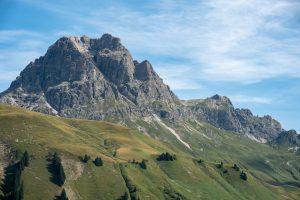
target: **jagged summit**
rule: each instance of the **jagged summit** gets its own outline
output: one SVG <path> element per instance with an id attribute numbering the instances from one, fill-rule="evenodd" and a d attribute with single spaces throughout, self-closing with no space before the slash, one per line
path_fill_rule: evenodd
<path id="1" fill-rule="evenodd" d="M 218 103 L 232 105 L 232 104 L 229 98 L 225 96 L 221 96 L 217 94 L 209 98 L 206 99 L 211 99 L 216 101 Z"/>
<path id="2" fill-rule="evenodd" d="M 204 99 L 189 100 L 181 102 L 159 76 L 155 71 L 151 63 L 147 60 L 140 62 L 133 59 L 131 54 L 122 44 L 120 39 L 109 34 L 104 34 L 99 38 L 90 38 L 86 36 L 76 37 L 62 37 L 49 47 L 45 55 L 28 64 L 7 90 L 0 94 L 0 103 L 4 103 L 27 108 L 35 111 L 67 117 L 71 117 L 87 119 L 99 119 L 116 118 L 121 120 L 128 119 L 139 119 L 156 116 L 174 122 L 174 121 L 201 120 L 223 129 L 240 133 L 261 141 L 275 139 L 282 130 L 280 123 L 268 116 L 262 117 L 256 117 L 247 109 L 235 109 L 228 97 L 217 95 Z"/>
<path id="3" fill-rule="evenodd" d="M 149 61 L 144 61 L 140 63 L 134 63 L 131 54 L 121 43 L 120 39 L 112 36 L 109 34 L 104 34 L 100 39 L 91 39 L 86 36 L 78 37 L 63 37 L 57 40 L 54 44 L 50 46 L 46 54 L 28 65 L 21 73 L 19 77 L 12 83 L 9 89 L 0 95 L 0 102 L 25 107 L 37 111 L 64 116 L 92 119 L 102 119 L 109 116 L 140 116 L 148 114 L 152 112 L 158 114 L 167 112 L 168 118 L 173 118 L 179 115 L 177 108 L 177 97 L 171 92 L 169 88 L 155 72 Z"/>
<path id="4" fill-rule="evenodd" d="M 68 44 L 68 42 L 69 42 L 75 45 L 79 50 L 84 49 L 95 52 L 104 49 L 108 49 L 112 51 L 122 50 L 126 50 L 126 49 L 122 44 L 120 38 L 115 37 L 107 33 L 104 33 L 101 38 L 97 38 L 93 39 L 88 37 L 89 36 L 84 35 L 80 37 L 75 36 L 71 36 L 67 37 L 67 36 L 62 37 L 55 42 L 50 48 L 53 47 Z"/>
<path id="5" fill-rule="evenodd" d="M 211 97 L 203 99 L 196 99 L 186 100 L 182 101 L 182 103 L 188 106 L 197 106 L 204 105 L 213 109 L 218 109 L 230 107 L 234 107 L 233 106 L 229 98 L 225 96 L 221 96 L 221 95 L 216 94 Z"/>
<path id="6" fill-rule="evenodd" d="M 290 130 L 288 131 L 282 131 L 279 135 L 273 142 L 274 143 L 278 144 L 276 145 L 287 146 L 297 146 L 299 149 L 300 145 L 300 135 L 294 130 Z"/>
<path id="7" fill-rule="evenodd" d="M 259 142 L 265 142 L 269 140 L 275 139 L 281 132 L 283 130 L 280 123 L 268 115 L 263 117 L 254 116 L 249 109 L 244 109 L 234 108 L 232 103 L 228 97 L 217 94 L 213 96 L 205 99 L 201 99 L 191 100 L 184 101 L 184 104 L 190 108 L 193 112 L 197 119 L 211 123 L 215 126 L 223 129 L 241 133 L 252 139 L 256 140 Z"/>

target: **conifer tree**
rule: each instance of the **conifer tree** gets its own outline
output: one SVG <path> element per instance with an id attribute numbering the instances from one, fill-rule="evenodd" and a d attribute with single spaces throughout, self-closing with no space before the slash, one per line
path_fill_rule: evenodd
<path id="1" fill-rule="evenodd" d="M 19 200 L 23 200 L 24 198 L 24 185 L 23 180 L 22 182 L 19 189 Z"/>
<path id="2" fill-rule="evenodd" d="M 176 155 L 172 155 L 168 152 L 164 153 L 162 153 L 162 154 L 158 156 L 157 160 L 160 161 L 172 161 L 176 160 Z"/>
<path id="3" fill-rule="evenodd" d="M 82 161 L 86 163 L 90 160 L 90 155 L 89 157 L 86 153 L 85 155 L 82 160 Z"/>
<path id="4" fill-rule="evenodd" d="M 234 164 L 233 169 L 237 170 L 235 171 L 240 171 L 240 168 L 236 165 L 238 164 Z"/>
<path id="5" fill-rule="evenodd" d="M 17 167 L 15 173 L 13 188 L 13 190 L 12 197 L 13 195 L 13 200 L 19 200 L 20 198 L 20 191 L 19 193 L 20 189 L 21 175 L 21 168 L 19 167 Z"/>
<path id="6" fill-rule="evenodd" d="M 103 162 L 101 158 L 97 157 L 96 157 L 94 161 L 94 164 L 98 167 L 103 165 Z"/>
<path id="7" fill-rule="evenodd" d="M 247 181 L 247 175 L 243 170 L 240 175 L 240 178 L 246 181 Z"/>
<path id="8" fill-rule="evenodd" d="M 23 159 L 24 166 L 28 167 L 29 165 L 29 155 L 27 151 L 28 150 L 26 150 L 23 155 L 22 161 Z"/>
<path id="9" fill-rule="evenodd" d="M 56 179 L 57 184 L 60 186 L 62 186 L 64 183 L 66 178 L 63 167 L 61 163 L 61 160 L 56 152 L 55 152 L 53 156 L 52 162 L 53 172 Z"/>
<path id="10" fill-rule="evenodd" d="M 129 200 L 129 196 L 127 192 L 125 192 L 125 194 L 119 199 L 122 200 Z"/>
<path id="11" fill-rule="evenodd" d="M 61 193 L 61 194 L 58 199 L 61 200 L 68 200 L 68 198 L 66 194 L 65 189 L 63 189 Z"/>
<path id="12" fill-rule="evenodd" d="M 144 160 L 142 160 L 141 164 L 140 162 L 140 167 L 143 169 L 147 169 L 146 161 Z"/>
<path id="13" fill-rule="evenodd" d="M 219 165 L 216 166 L 219 168 L 223 168 L 223 162 L 221 161 Z"/>
<path id="14" fill-rule="evenodd" d="M 66 177 L 64 172 L 63 167 L 61 163 L 59 163 L 57 167 L 57 171 L 58 169 L 57 173 L 58 177 L 57 175 L 58 181 L 59 186 L 62 186 L 64 184 Z"/>

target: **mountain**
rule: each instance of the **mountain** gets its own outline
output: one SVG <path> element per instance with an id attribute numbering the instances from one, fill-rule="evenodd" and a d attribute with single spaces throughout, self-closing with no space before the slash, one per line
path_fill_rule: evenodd
<path id="1" fill-rule="evenodd" d="M 195 144 L 190 142 L 194 152 L 186 151 L 165 141 L 156 140 L 133 129 L 116 124 L 97 120 L 80 120 L 47 115 L 16 107 L 0 105 L 0 180 L 4 179 L 0 188 L 0 199 L 12 199 L 8 198 L 17 181 L 22 182 L 24 200 L 34 200 L 38 199 L 49 200 L 57 199 L 64 187 L 69 200 L 108 200 L 127 199 L 137 199 L 144 200 L 148 199 L 167 200 L 175 199 L 182 200 L 220 199 L 229 200 L 263 200 L 267 199 L 282 200 L 298 200 L 300 196 L 300 172 L 299 154 L 277 150 L 266 144 L 259 143 L 231 132 L 224 131 L 205 123 L 198 124 L 196 128 L 200 133 L 190 131 L 190 135 L 196 140 Z M 66 178 L 62 186 L 57 183 L 53 169 L 53 156 L 55 152 L 58 156 Z M 29 156 L 29 164 L 21 171 L 19 180 L 13 177 L 13 170 L 18 168 L 26 150 Z M 157 159 L 165 152 L 169 152 L 176 159 L 171 161 Z M 103 166 L 97 166 L 93 162 L 96 157 L 101 157 Z M 241 179 L 242 170 L 247 176 L 247 180 Z M 82 159 L 85 154 L 91 159 L 86 161 Z M 198 155 L 196 145 L 203 149 Z M 206 134 L 206 138 L 199 134 Z M 165 134 L 161 129 L 160 134 Z M 141 165 L 144 159 L 145 165 Z"/>
<path id="2" fill-rule="evenodd" d="M 1 102 L 23 107 L 36 111 L 63 116 L 87 119 L 102 119 L 113 116 L 122 117 L 127 116 L 138 117 L 146 115 L 150 113 L 155 113 L 163 117 L 176 118 L 180 114 L 177 108 L 180 104 L 177 98 L 170 89 L 162 80 L 153 69 L 152 65 L 146 60 L 141 63 L 134 61 L 129 51 L 121 44 L 120 39 L 112 36 L 108 34 L 104 34 L 100 39 L 91 39 L 85 36 L 81 37 L 62 37 L 51 46 L 49 48 L 45 55 L 32 62 L 23 70 L 18 78 L 13 82 L 8 90 L 1 94 Z"/>
<path id="3" fill-rule="evenodd" d="M 28 65 L 6 91 L 0 94 L 0 103 L 9 105 L 0 105 L 0 178 L 2 182 L 0 188 L 0 199 L 9 199 L 13 195 L 22 195 L 25 200 L 40 199 L 57 199 L 64 188 L 70 200 L 103 199 L 176 199 L 180 200 L 219 199 L 230 200 L 235 199 L 250 200 L 255 199 L 298 200 L 300 196 L 300 167 L 298 151 L 292 151 L 288 148 L 297 148 L 299 136 L 293 131 L 284 131 L 279 122 L 268 116 L 262 117 L 254 116 L 248 109 L 236 109 L 227 97 L 216 95 L 207 99 L 180 101 L 154 70 L 149 61 L 138 62 L 133 59 L 130 53 L 121 43 L 119 39 L 105 33 L 100 39 L 91 39 L 85 36 L 79 37 L 63 37 L 53 44 L 44 55 Z"/>
<path id="4" fill-rule="evenodd" d="M 183 101 L 183 103 L 191 109 L 198 120 L 205 121 L 215 126 L 223 129 L 240 133 L 244 134 L 248 137 L 261 142 L 266 142 L 267 140 L 271 140 L 277 137 L 283 130 L 280 123 L 268 115 L 263 117 L 254 116 L 249 109 L 235 109 L 229 98 L 223 96 L 217 95 L 205 99 L 191 100 Z"/>
<path id="5" fill-rule="evenodd" d="M 273 146 L 275 146 L 279 148 L 287 149 L 288 151 L 292 151 L 296 152 L 299 150 L 300 146 L 300 135 L 294 130 L 291 130 L 287 131 L 283 131 L 279 134 L 277 138 L 270 142 Z"/>
<path id="6" fill-rule="evenodd" d="M 141 130 L 148 134 L 152 134 L 153 127 L 145 127 L 145 123 L 152 121 L 156 123 L 169 123 L 169 128 L 176 130 L 181 128 L 174 126 L 195 121 L 204 121 L 222 129 L 236 132 L 260 142 L 265 142 L 276 138 L 282 130 L 280 123 L 268 116 L 262 117 L 253 116 L 250 110 L 244 109 L 235 109 L 229 99 L 218 95 L 202 100 L 196 100 L 180 101 L 154 70 L 149 61 L 138 62 L 133 59 L 130 53 L 121 43 L 120 39 L 105 33 L 100 39 L 91 39 L 86 36 L 78 37 L 62 37 L 51 46 L 45 54 L 28 65 L 6 91 L 0 94 L 0 103 L 23 107 L 34 111 L 67 117 L 86 119 L 105 119 L 128 124 Z M 179 134 L 174 134 L 177 138 L 188 134 L 188 130 L 180 130 Z M 160 137 L 157 133 L 154 137 Z M 162 119 L 166 121 L 158 121 Z"/>

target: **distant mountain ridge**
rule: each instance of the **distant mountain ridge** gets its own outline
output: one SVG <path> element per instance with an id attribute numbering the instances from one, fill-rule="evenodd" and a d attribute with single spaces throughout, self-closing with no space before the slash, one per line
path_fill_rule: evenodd
<path id="1" fill-rule="evenodd" d="M 277 137 L 283 130 L 280 123 L 268 115 L 262 117 L 254 116 L 249 109 L 235 109 L 229 98 L 223 96 L 217 95 L 212 96 L 212 97 L 204 99 L 182 101 L 185 105 L 191 109 L 198 120 L 206 121 L 217 127 L 227 130 L 246 134 L 249 138 L 256 139 L 260 142 L 266 142 L 267 140 L 271 140 Z"/>
<path id="2" fill-rule="evenodd" d="M 229 99 L 218 95 L 202 100 L 196 100 L 180 101 L 154 70 L 149 61 L 138 62 L 133 59 L 130 53 L 121 43 L 120 39 L 105 33 L 101 38 L 93 39 L 86 36 L 78 37 L 62 37 L 53 44 L 44 55 L 28 65 L 6 91 L 0 94 L 0 103 L 9 104 L 48 114 L 85 119 L 127 118 L 136 119 L 154 115 L 171 122 L 178 122 L 188 120 L 196 120 L 205 121 L 217 127 L 227 130 L 241 133 L 257 141 L 264 142 L 275 139 L 283 130 L 280 123 L 268 116 L 260 117 L 253 116 L 249 109 L 235 109 Z"/>

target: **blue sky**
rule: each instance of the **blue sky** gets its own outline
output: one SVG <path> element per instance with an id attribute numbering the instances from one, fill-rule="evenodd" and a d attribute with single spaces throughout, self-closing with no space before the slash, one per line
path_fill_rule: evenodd
<path id="1" fill-rule="evenodd" d="M 41 1 L 35 0 L 1 0 L 0 5 L 2 9 L 0 15 L 0 91 L 7 89 L 12 81 L 29 62 L 44 54 L 49 46 L 62 36 L 77 35 L 75 36 L 87 35 L 91 37 L 100 37 L 104 33 L 109 33 L 121 38 L 122 42 L 131 52 L 135 59 L 141 61 L 147 59 L 152 63 L 156 71 L 181 99 L 203 98 L 217 94 L 229 96 L 236 107 L 250 108 L 255 115 L 270 115 L 281 122 L 284 128 L 300 130 L 300 26 L 300 0 L 206 0 L 200 1 L 164 0 L 160 1 L 150 0 L 115 0 L 87 1 L 74 0 L 70 1 L 62 0 Z"/>

